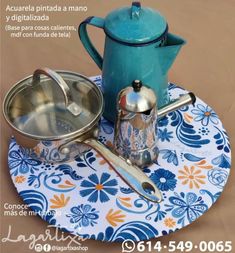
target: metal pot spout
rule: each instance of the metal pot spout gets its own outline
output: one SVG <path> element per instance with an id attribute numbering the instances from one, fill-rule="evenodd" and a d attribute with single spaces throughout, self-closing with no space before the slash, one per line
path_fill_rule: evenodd
<path id="1" fill-rule="evenodd" d="M 165 45 L 161 47 L 156 47 L 157 53 L 158 54 L 157 56 L 159 60 L 159 65 L 160 65 L 162 70 L 162 74 L 166 75 L 168 71 L 172 65 L 181 48 L 186 42 L 185 40 L 178 36 L 177 36 L 170 33 L 167 36 L 167 40 Z"/>
<path id="2" fill-rule="evenodd" d="M 187 93 L 189 94 L 185 94 L 181 96 L 177 99 L 170 102 L 170 103 L 163 107 L 158 110 L 157 115 L 158 119 L 163 117 L 169 113 L 174 111 L 180 108 L 189 104 L 193 104 L 194 105 L 196 101 L 196 96 L 191 92 Z"/>

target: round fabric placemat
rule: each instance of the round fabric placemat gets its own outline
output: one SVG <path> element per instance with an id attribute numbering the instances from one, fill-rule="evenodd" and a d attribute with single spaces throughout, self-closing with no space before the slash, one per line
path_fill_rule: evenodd
<path id="1" fill-rule="evenodd" d="M 229 175 L 231 162 L 231 151 L 228 137 L 216 113 L 198 97 L 195 106 L 190 105 L 170 114 L 160 121 L 156 130 L 158 132 L 160 155 L 157 163 L 143 170 L 156 184 L 162 192 L 164 199 L 160 204 L 150 202 L 142 198 L 130 189 L 100 155 L 92 150 L 70 162 L 61 164 L 55 163 L 48 164 L 28 157 L 26 150 L 18 145 L 13 137 L 10 143 L 8 158 L 11 177 L 18 192 L 26 204 L 42 218 L 50 224 L 76 235 L 103 241 L 122 241 L 129 239 L 136 241 L 149 239 L 171 233 L 191 223 L 205 213 L 216 201 L 223 190 Z M 113 124 L 102 118 L 100 126 L 100 135 L 99 140 L 108 146 L 112 146 L 113 132 Z M 169 84 L 169 93 L 172 100 L 187 91 L 173 84 Z M 98 84 L 102 81 L 99 76 L 92 79 Z"/>

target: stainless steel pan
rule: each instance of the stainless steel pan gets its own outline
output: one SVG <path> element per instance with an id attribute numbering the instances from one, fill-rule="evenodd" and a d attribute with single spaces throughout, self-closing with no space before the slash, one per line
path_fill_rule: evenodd
<path id="1" fill-rule="evenodd" d="M 18 82 L 6 95 L 3 105 L 3 112 L 6 120 L 14 131 L 14 135 L 19 144 L 28 149 L 30 155 L 47 162 L 64 162 L 92 148 L 98 152 L 111 164 L 114 169 L 132 189 L 142 196 L 151 201 L 158 202 L 162 199 L 161 194 L 152 181 L 138 168 L 114 153 L 97 140 L 98 134 L 98 125 L 103 111 L 104 103 L 102 94 L 99 88 L 91 81 L 87 78 L 79 74 L 66 71 L 59 71 L 55 72 L 47 68 L 37 69 L 34 74 Z"/>

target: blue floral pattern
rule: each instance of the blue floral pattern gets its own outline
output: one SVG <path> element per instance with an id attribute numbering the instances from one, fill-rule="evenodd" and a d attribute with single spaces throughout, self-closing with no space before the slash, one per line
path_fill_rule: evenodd
<path id="1" fill-rule="evenodd" d="M 158 132 L 158 138 L 163 142 L 165 141 L 170 142 L 170 139 L 173 138 L 172 133 L 173 135 L 173 131 L 167 131 L 167 128 L 164 128 L 164 130 L 161 130 L 159 127 Z"/>
<path id="2" fill-rule="evenodd" d="M 219 130 L 218 131 L 218 133 L 214 135 L 214 139 L 216 140 L 217 149 L 220 150 L 224 150 L 225 153 L 229 153 L 230 151 L 230 145 L 227 133 L 223 130 L 221 130 L 215 126 L 215 129 Z"/>
<path id="3" fill-rule="evenodd" d="M 161 191 L 166 191 L 173 190 L 175 189 L 177 180 L 175 178 L 175 174 L 167 170 L 161 168 L 155 171 L 150 175 L 150 179 L 152 179 L 152 180 Z"/>
<path id="4" fill-rule="evenodd" d="M 84 168 L 88 167 L 89 168 L 92 170 L 96 171 L 96 170 L 93 166 L 94 161 L 95 163 L 96 158 L 94 157 L 94 153 L 91 151 L 87 151 L 89 152 L 85 152 L 82 156 L 82 157 L 78 155 L 79 156 L 75 157 L 75 161 L 77 162 L 77 166 L 81 168 L 81 167 Z"/>
<path id="5" fill-rule="evenodd" d="M 169 121 L 167 116 L 164 116 L 164 117 L 158 120 L 158 122 L 157 126 L 159 127 L 163 127 L 168 125 Z M 156 126 L 156 130 L 157 132 L 157 128 Z"/>
<path id="6" fill-rule="evenodd" d="M 95 226 L 93 225 L 97 224 L 97 220 L 99 217 L 98 213 L 100 212 L 95 209 L 96 208 L 92 208 L 92 206 L 88 204 L 80 204 L 82 205 L 75 206 L 71 208 L 71 214 L 65 215 L 68 217 L 70 217 L 70 222 L 73 223 L 77 223 L 79 227 L 86 227 L 90 225 L 91 226 Z"/>
<path id="7" fill-rule="evenodd" d="M 201 148 L 205 145 L 209 144 L 211 140 L 203 138 L 203 136 L 198 134 L 197 133 L 197 132 L 194 125 L 188 123 L 183 117 L 183 112 L 185 112 L 185 110 L 184 109 L 180 109 L 176 111 L 169 114 L 171 117 L 171 126 L 176 128 L 175 132 L 178 140 L 179 141 L 185 145 L 189 147 L 196 148 Z"/>
<path id="8" fill-rule="evenodd" d="M 164 149 L 160 151 L 160 154 L 163 154 L 162 158 L 167 160 L 168 163 L 172 163 L 176 166 L 177 166 L 179 162 L 178 163 L 178 158 L 175 150 Z"/>
<path id="9" fill-rule="evenodd" d="M 189 192 L 186 194 L 182 192 L 180 194 L 176 193 L 174 194 L 176 195 L 169 198 L 170 205 L 165 205 L 169 208 L 165 211 L 171 211 L 173 217 L 178 218 L 178 223 L 180 223 L 184 224 L 186 218 L 189 223 L 190 223 L 197 219 L 198 217 L 208 210 L 208 206 L 204 203 L 204 200 L 202 200 L 202 197 L 198 197 L 195 193 L 191 192 Z"/>
<path id="10" fill-rule="evenodd" d="M 152 203 L 137 195 L 115 172 L 110 165 L 102 156 L 92 149 L 88 150 L 81 156 L 77 156 L 74 161 L 57 163 L 58 155 L 54 150 L 44 154 L 49 159 L 54 161 L 50 163 L 40 162 L 18 145 L 13 138 L 10 143 L 8 157 L 10 173 L 14 184 L 24 202 L 44 220 L 53 225 L 73 234 L 92 239 L 112 242 L 116 241 L 121 242 L 128 238 L 135 241 L 146 240 L 174 232 L 189 224 L 202 215 L 215 203 L 221 194 L 229 176 L 231 164 L 231 150 L 228 136 L 221 122 L 215 112 L 198 97 L 195 106 L 187 106 L 176 111 L 159 120 L 155 128 L 159 135 L 157 146 L 159 150 L 159 155 L 156 163 L 142 170 L 152 179 L 162 192 L 163 201 L 159 203 Z M 102 118 L 101 123 L 99 140 L 110 147 L 113 140 L 113 124 Z M 181 88 L 171 83 L 168 90 L 171 99 L 175 99 L 186 92 Z M 100 77 L 94 77 L 95 82 L 101 86 L 102 81 Z M 50 149 L 52 142 L 43 142 L 44 146 Z M 129 136 L 125 142 L 128 148 Z M 139 135 L 137 129 L 134 134 Z"/>
<path id="11" fill-rule="evenodd" d="M 207 135 L 208 135 L 210 131 L 207 127 L 206 127 L 199 128 L 199 132 L 198 130 L 199 134 L 201 134 L 202 136 Z"/>
<path id="12" fill-rule="evenodd" d="M 208 172 L 208 179 L 211 183 L 219 188 L 223 189 L 223 188 L 225 185 L 227 181 L 228 176 L 228 172 L 226 170 L 219 168 L 215 168 L 209 171 Z"/>
<path id="13" fill-rule="evenodd" d="M 154 237 L 158 235 L 158 231 L 151 225 L 145 222 L 138 221 L 134 221 L 126 224 L 125 224 L 116 230 L 116 231 L 111 227 L 110 226 L 106 228 L 105 232 L 100 232 L 97 236 L 94 234 L 90 235 L 92 236 L 86 235 L 83 236 L 92 239 L 101 240 L 115 242 L 122 242 L 126 239 L 131 239 L 134 241 L 148 240 L 149 236 Z"/>
<path id="14" fill-rule="evenodd" d="M 108 195 L 112 195 L 114 196 L 117 192 L 118 191 L 116 187 L 118 183 L 116 179 L 110 179 L 110 174 L 106 173 L 102 173 L 100 180 L 96 174 L 92 174 L 87 178 L 90 180 L 83 180 L 81 184 L 81 187 L 87 188 L 85 189 L 80 190 L 80 195 L 83 197 L 89 196 L 88 201 L 91 202 L 97 202 L 98 198 L 101 202 L 106 202 L 110 199 Z"/>
<path id="15" fill-rule="evenodd" d="M 37 170 L 40 170 L 36 167 L 41 164 L 41 162 L 37 160 L 32 158 L 27 154 L 27 150 L 20 147 L 19 150 L 13 150 L 9 152 L 9 158 L 8 162 L 11 173 L 15 176 L 17 176 L 19 174 L 25 174 L 29 172 L 34 173 L 36 169 Z"/>
<path id="16" fill-rule="evenodd" d="M 197 116 L 193 119 L 196 121 L 200 121 L 201 122 L 203 126 L 207 126 L 209 123 L 210 122 L 214 124 L 218 124 L 219 120 L 218 121 L 218 117 L 214 111 L 207 105 L 206 106 L 201 104 L 197 104 L 197 108 L 192 110 L 191 112 Z"/>
<path id="17" fill-rule="evenodd" d="M 212 164 L 220 167 L 221 168 L 230 168 L 231 164 L 231 158 L 224 154 L 222 154 L 212 159 Z"/>

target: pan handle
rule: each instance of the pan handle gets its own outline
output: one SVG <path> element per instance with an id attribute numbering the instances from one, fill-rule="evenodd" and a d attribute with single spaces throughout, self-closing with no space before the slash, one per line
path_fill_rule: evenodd
<path id="1" fill-rule="evenodd" d="M 138 167 L 133 165 L 120 156 L 117 155 L 110 150 L 106 147 L 100 142 L 93 138 L 89 138 L 83 141 L 83 142 L 97 151 L 100 155 L 104 157 L 106 161 L 110 164 L 119 176 L 134 190 L 140 195 L 152 202 L 159 202 L 163 199 L 159 190 L 149 177 L 147 177 L 143 171 Z"/>
<path id="2" fill-rule="evenodd" d="M 73 101 L 70 88 L 69 87 L 62 77 L 57 73 L 54 71 L 50 69 L 45 67 L 46 68 L 41 68 L 34 71 L 33 76 L 33 84 L 39 82 L 40 82 L 40 75 L 45 75 L 53 80 L 60 88 L 63 93 L 66 108 L 75 116 L 78 116 L 82 111 L 80 107 Z"/>

